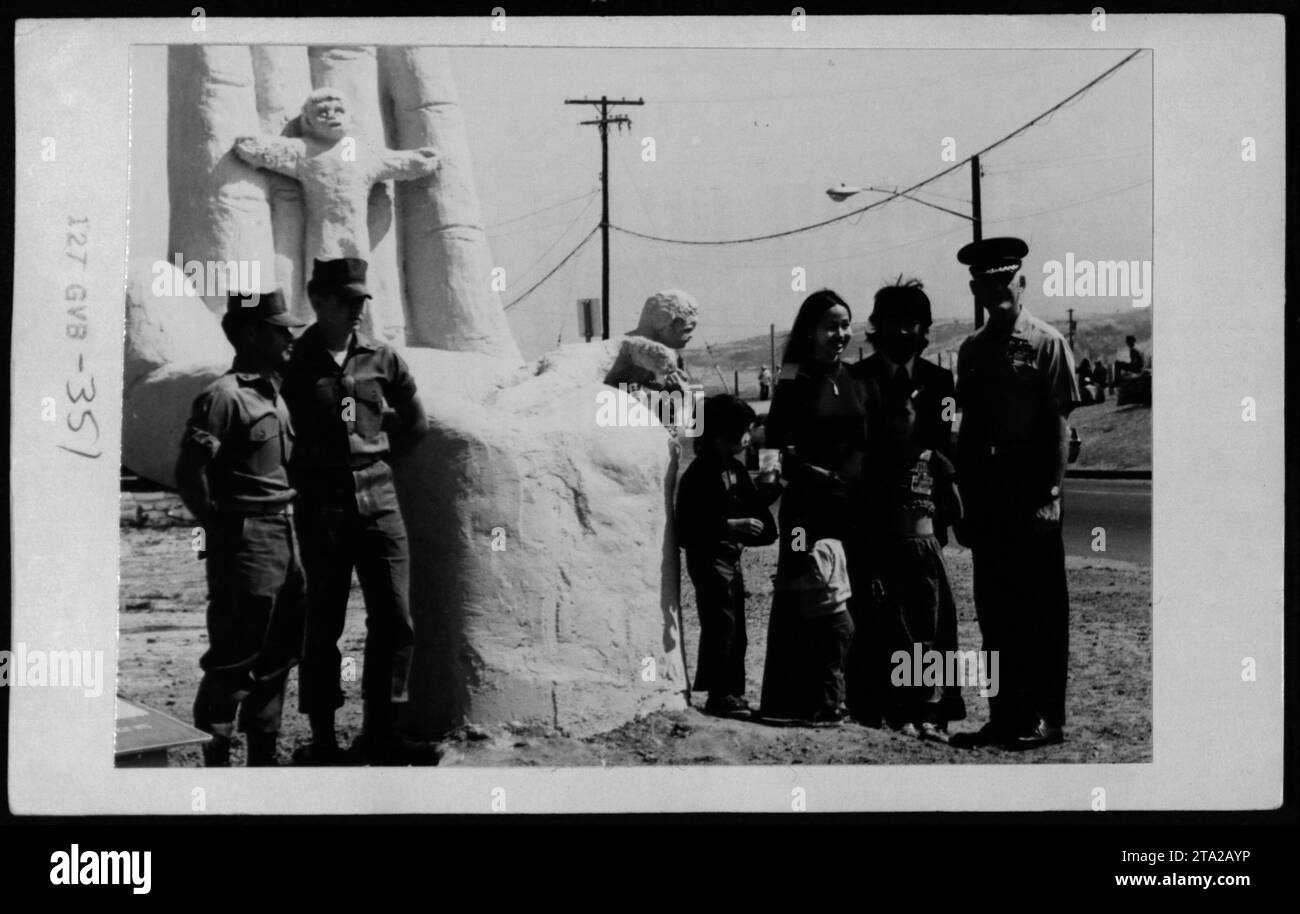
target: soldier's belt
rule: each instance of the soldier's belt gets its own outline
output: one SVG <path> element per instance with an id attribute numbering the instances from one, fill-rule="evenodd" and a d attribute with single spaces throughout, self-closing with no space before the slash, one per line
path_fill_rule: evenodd
<path id="1" fill-rule="evenodd" d="M 349 498 L 357 493 L 390 483 L 393 477 L 391 466 L 380 458 L 357 466 L 315 467 L 297 478 L 296 483 L 300 491 L 309 498 Z"/>
<path id="2" fill-rule="evenodd" d="M 298 474 L 306 484 L 326 485 L 334 483 L 340 480 L 347 481 L 355 474 L 369 471 L 384 463 L 384 458 L 380 456 L 364 458 L 357 458 L 355 462 L 344 464 L 309 465 Z"/>

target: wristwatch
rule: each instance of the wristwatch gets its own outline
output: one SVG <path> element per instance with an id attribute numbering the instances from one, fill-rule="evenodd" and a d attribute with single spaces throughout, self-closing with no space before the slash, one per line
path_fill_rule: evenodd
<path id="1" fill-rule="evenodd" d="M 1061 488 L 1057 485 L 1053 485 L 1049 491 L 1049 495 L 1050 499 L 1055 500 L 1061 496 Z"/>

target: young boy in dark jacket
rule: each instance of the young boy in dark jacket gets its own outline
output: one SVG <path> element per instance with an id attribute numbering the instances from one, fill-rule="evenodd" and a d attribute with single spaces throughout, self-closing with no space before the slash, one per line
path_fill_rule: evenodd
<path id="1" fill-rule="evenodd" d="M 777 539 L 776 524 L 768 507 L 780 493 L 780 484 L 766 484 L 760 489 L 751 481 L 744 462 L 756 413 L 746 404 L 724 393 L 704 400 L 700 434 L 695 443 L 696 456 L 678 485 L 676 524 L 678 542 L 686 551 L 687 569 L 695 589 L 701 624 L 701 640 L 695 690 L 709 692 L 705 713 L 737 717 L 748 716 L 750 709 L 745 699 L 745 653 L 747 645 L 743 578 L 739 562 L 745 546 L 767 546 Z"/>

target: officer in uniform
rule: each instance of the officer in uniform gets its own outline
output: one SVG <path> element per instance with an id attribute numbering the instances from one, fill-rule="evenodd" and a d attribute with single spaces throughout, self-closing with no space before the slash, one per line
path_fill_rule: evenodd
<path id="1" fill-rule="evenodd" d="M 406 529 L 398 506 L 390 460 L 393 451 L 409 448 L 428 427 L 408 366 L 394 350 L 358 332 L 368 293 L 365 260 L 349 258 L 315 262 L 308 292 L 318 320 L 297 340 L 286 377 L 285 393 L 299 436 L 291 475 L 300 493 L 297 519 L 308 586 L 309 604 L 299 706 L 309 716 L 313 741 L 294 756 L 303 764 L 336 764 L 348 760 L 376 764 L 390 763 L 400 741 L 396 709 L 407 702 L 413 635 L 409 603 L 409 556 Z M 366 601 L 367 629 L 362 679 L 363 727 L 354 760 L 340 752 L 333 717 L 343 702 L 339 640 L 342 635 L 354 566 Z"/>
<path id="2" fill-rule="evenodd" d="M 972 293 L 987 313 L 987 323 L 964 341 L 959 351 L 956 396 L 962 413 L 956 462 L 967 515 L 959 539 L 973 550 L 975 600 L 985 651 L 998 651 L 1000 678 L 998 694 L 989 698 L 990 722 L 977 733 L 954 736 L 955 745 L 1000 745 L 1021 750 L 1063 741 L 1068 653 L 1068 596 L 1061 525 L 1062 489 L 1069 448 L 1068 413 L 1081 401 L 1072 355 L 1062 333 L 1028 313 L 1021 301 L 1027 282 L 1020 270 L 1028 246 L 1019 238 L 989 238 L 962 247 L 957 259 L 970 268 Z"/>
<path id="3" fill-rule="evenodd" d="M 280 394 L 281 376 L 293 340 L 290 328 L 304 326 L 289 313 L 279 292 L 229 297 L 222 327 L 237 352 L 231 369 L 197 396 L 181 444 L 175 475 L 182 501 L 203 527 L 209 599 L 206 619 L 210 646 L 199 662 L 203 673 L 194 705 L 195 726 L 214 737 L 203 749 L 207 766 L 227 766 L 236 717 L 248 741 L 247 763 L 251 766 L 275 766 L 286 679 L 301 654 L 304 618 L 303 578 L 290 517 L 294 495 L 287 472 L 294 437 L 288 410 Z"/>

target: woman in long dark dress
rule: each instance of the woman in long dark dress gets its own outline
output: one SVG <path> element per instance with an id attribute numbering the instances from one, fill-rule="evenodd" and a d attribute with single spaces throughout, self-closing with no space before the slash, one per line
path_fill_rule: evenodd
<path id="1" fill-rule="evenodd" d="M 763 680 L 760 717 L 834 723 L 844 717 L 844 661 L 853 632 L 847 612 L 812 620 L 804 618 L 798 595 L 782 585 L 805 572 L 807 557 L 819 539 L 839 540 L 851 556 L 859 539 L 861 466 L 866 445 L 866 398 L 861 383 L 852 377 L 840 360 L 851 337 L 851 309 L 830 289 L 811 294 L 801 305 L 789 337 L 766 426 L 766 446 L 783 450 L 783 472 L 788 484 L 781 499 L 779 553 Z"/>

